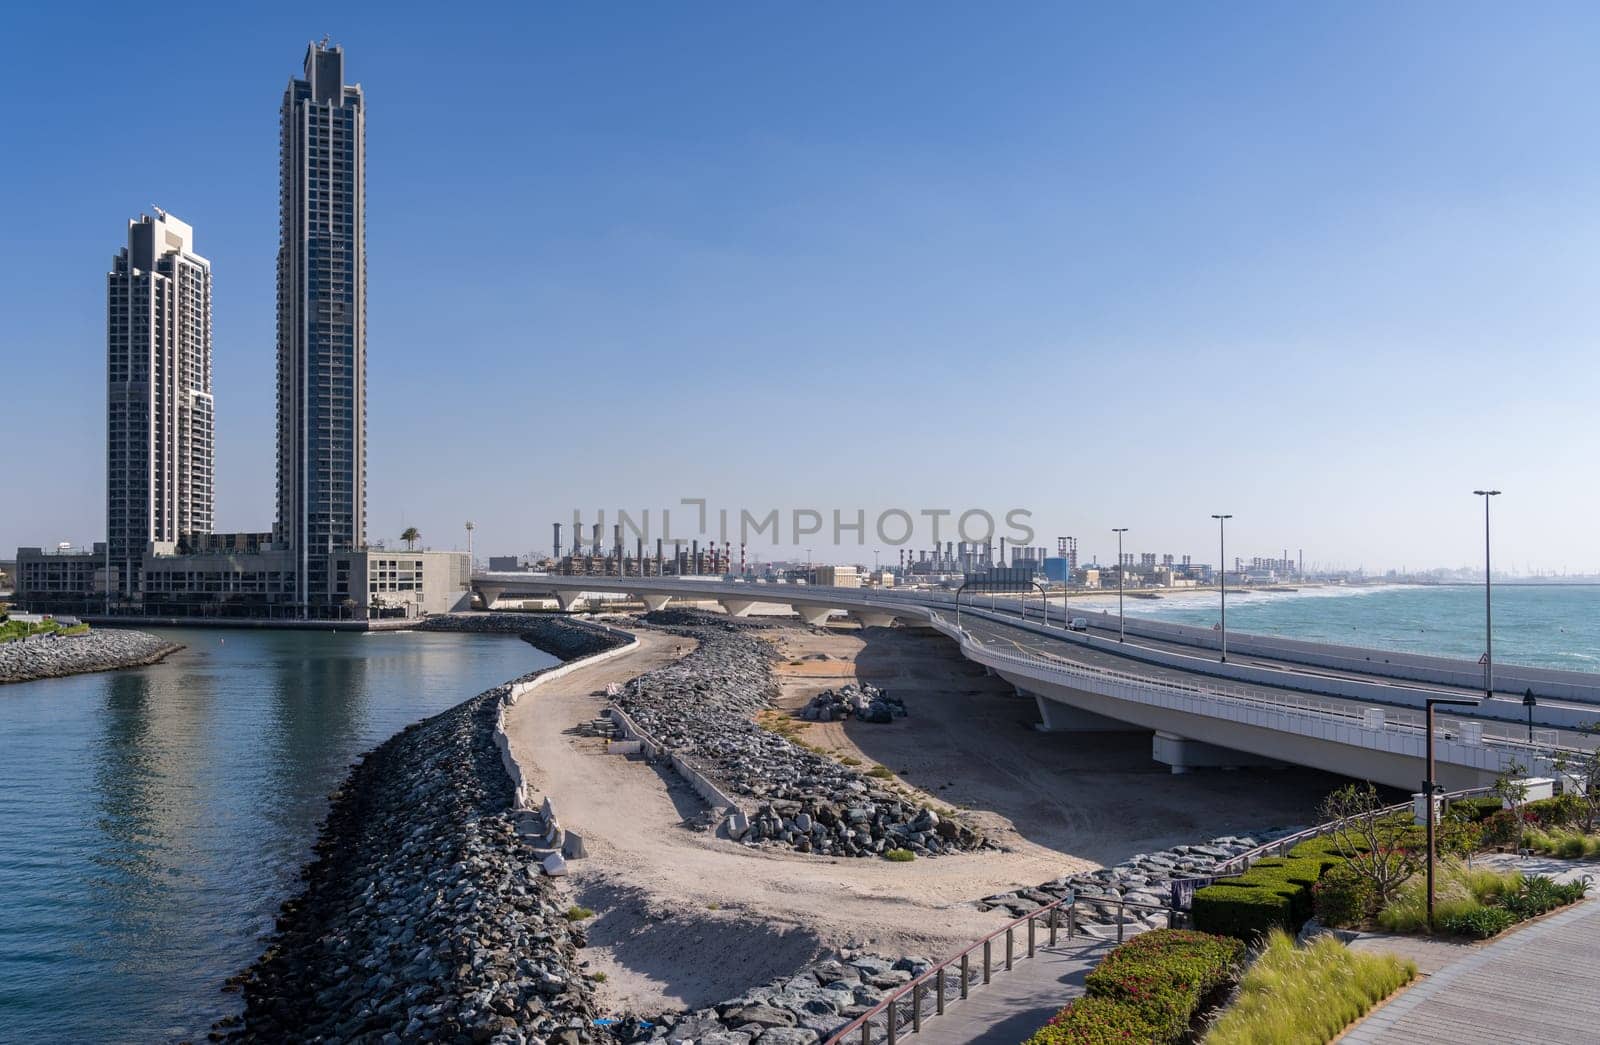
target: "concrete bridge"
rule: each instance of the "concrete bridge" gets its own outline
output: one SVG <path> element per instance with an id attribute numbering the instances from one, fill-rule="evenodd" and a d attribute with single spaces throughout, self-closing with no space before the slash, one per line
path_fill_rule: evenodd
<path id="1" fill-rule="evenodd" d="M 785 607 L 813 625 L 841 612 L 867 626 L 909 625 L 932 628 L 957 642 L 963 654 L 1036 701 L 1044 730 L 1152 730 L 1152 755 L 1178 772 L 1204 767 L 1290 762 L 1415 791 L 1422 777 L 1425 736 L 1419 709 L 1427 696 L 1482 696 L 1461 683 L 1473 675 L 1461 662 L 1331 646 L 1322 657 L 1313 644 L 1299 643 L 1285 653 L 1260 636 L 1229 636 L 1230 658 L 1224 665 L 1206 650 L 1203 632 L 1187 641 L 1170 627 L 1129 627 L 1129 643 L 1118 642 L 1115 628 L 1070 632 L 1058 607 L 1041 608 L 1040 600 L 980 596 L 981 606 L 955 604 L 949 593 L 837 588 L 682 577 L 593 577 L 488 572 L 473 578 L 486 607 L 500 597 L 555 598 L 564 611 L 619 600 L 637 601 L 654 611 L 675 603 L 718 603 L 729 615 L 746 616 L 759 606 Z M 1600 719 L 1600 677 L 1520 668 L 1518 680 L 1542 686 L 1537 729 L 1528 727 L 1520 695 L 1493 700 L 1465 714 L 1439 715 L 1436 730 L 1437 779 L 1449 789 L 1482 786 L 1516 763 L 1540 775 L 1550 774 L 1556 752 L 1591 746 L 1594 738 L 1563 728 Z"/>

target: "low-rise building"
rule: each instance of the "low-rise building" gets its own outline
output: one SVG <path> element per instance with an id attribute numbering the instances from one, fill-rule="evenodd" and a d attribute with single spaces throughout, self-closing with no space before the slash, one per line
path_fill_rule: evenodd
<path id="1" fill-rule="evenodd" d="M 819 565 L 812 568 L 810 582 L 817 585 L 845 588 L 861 588 L 861 576 L 856 566 Z"/>

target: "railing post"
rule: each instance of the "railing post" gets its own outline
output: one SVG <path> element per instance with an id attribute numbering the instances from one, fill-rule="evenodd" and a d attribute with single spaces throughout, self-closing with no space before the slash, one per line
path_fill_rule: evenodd
<path id="1" fill-rule="evenodd" d="M 1053 947 L 1057 944 L 1057 933 L 1060 907 L 1058 905 L 1051 908 L 1049 930 L 1049 945 Z"/>
<path id="2" fill-rule="evenodd" d="M 1008 926 L 1006 930 L 1006 943 L 1004 964 L 1004 968 L 1008 971 L 1012 970 L 1013 966 L 1014 940 L 1014 931 L 1013 927 Z"/>
<path id="3" fill-rule="evenodd" d="M 1075 919 L 1076 896 L 1068 906 L 1067 931 L 1069 941 L 1075 938 Z"/>
<path id="4" fill-rule="evenodd" d="M 936 1015 L 943 1015 L 945 1011 L 945 969 L 942 965 L 936 972 L 935 983 L 937 995 L 936 1000 Z"/>
<path id="5" fill-rule="evenodd" d="M 897 1038 L 897 1027 L 896 998 L 891 997 L 887 1005 L 886 1012 L 887 1021 L 886 1026 L 887 1039 L 888 1045 L 895 1045 Z"/>
<path id="6" fill-rule="evenodd" d="M 983 983 L 988 985 L 991 981 L 992 971 L 991 949 L 992 940 L 985 939 L 983 949 Z"/>
<path id="7" fill-rule="evenodd" d="M 1028 928 L 1027 955 L 1029 959 L 1035 958 L 1036 919 L 1030 914 L 1027 924 Z"/>
<path id="8" fill-rule="evenodd" d="M 913 986 L 912 994 L 913 1008 L 912 1026 L 914 1033 L 921 1033 L 921 1001 L 923 984 L 919 982 Z"/>
<path id="9" fill-rule="evenodd" d="M 1117 910 L 1117 939 L 1119 946 L 1124 940 L 1124 916 L 1125 906 L 1123 901 L 1119 900 Z"/>
<path id="10" fill-rule="evenodd" d="M 961 980 L 960 987 L 960 998 L 965 1001 L 968 998 L 970 969 L 969 968 L 969 961 L 970 953 L 962 953 L 960 961 Z"/>
<path id="11" fill-rule="evenodd" d="M 871 1045 L 871 1027 L 870 1020 L 865 1020 L 861 1026 L 861 1041 L 862 1045 Z"/>

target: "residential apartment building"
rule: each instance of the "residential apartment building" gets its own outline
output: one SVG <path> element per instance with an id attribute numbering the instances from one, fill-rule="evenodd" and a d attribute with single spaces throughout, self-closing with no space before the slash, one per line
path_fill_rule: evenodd
<path id="1" fill-rule="evenodd" d="M 327 556 L 366 545 L 366 376 L 365 109 L 361 87 L 344 84 L 344 51 L 325 42 L 307 48 L 303 79 L 292 79 L 284 92 L 280 114 L 280 231 L 277 274 L 277 541 L 295 556 L 296 601 L 315 617 L 338 603 Z"/>
<path id="2" fill-rule="evenodd" d="M 128 243 L 115 258 L 107 282 L 107 559 L 109 598 L 118 603 L 138 601 L 138 565 L 148 542 L 177 540 L 181 534 L 210 532 L 214 515 L 214 407 L 212 391 L 212 287 L 210 263 L 194 252 L 193 228 L 157 208 L 155 217 L 145 216 L 128 224 Z"/>

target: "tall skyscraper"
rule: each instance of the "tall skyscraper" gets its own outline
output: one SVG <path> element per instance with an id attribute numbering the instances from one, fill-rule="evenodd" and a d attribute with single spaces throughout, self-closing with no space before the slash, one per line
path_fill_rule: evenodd
<path id="1" fill-rule="evenodd" d="M 291 79 L 283 97 L 280 120 L 280 239 L 277 273 L 278 414 L 277 429 L 277 539 L 295 552 L 297 596 L 300 606 L 325 605 L 335 598 L 328 574 L 330 553 L 365 545 L 366 419 L 366 320 L 364 96 L 360 87 L 344 84 L 344 51 L 324 41 L 307 47 L 303 79 Z"/>
<path id="2" fill-rule="evenodd" d="M 193 228 L 157 208 L 155 216 L 128 222 L 128 244 L 114 260 L 108 279 L 107 561 L 109 594 L 114 601 L 138 599 L 139 568 L 148 542 L 177 542 L 183 535 L 211 533 L 214 513 L 214 410 L 211 379 L 212 319 L 210 262 L 193 252 Z"/>

